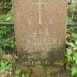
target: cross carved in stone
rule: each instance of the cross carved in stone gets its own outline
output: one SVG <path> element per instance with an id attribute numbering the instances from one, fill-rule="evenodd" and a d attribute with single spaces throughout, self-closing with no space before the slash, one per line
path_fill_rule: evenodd
<path id="1" fill-rule="evenodd" d="M 32 0 L 33 4 L 38 5 L 39 18 L 39 24 L 42 24 L 42 6 L 43 4 L 47 4 L 47 0 Z"/>

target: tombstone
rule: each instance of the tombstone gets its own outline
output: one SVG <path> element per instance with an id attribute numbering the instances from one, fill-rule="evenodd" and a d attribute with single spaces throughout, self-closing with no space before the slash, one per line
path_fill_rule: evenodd
<path id="1" fill-rule="evenodd" d="M 13 0 L 13 7 L 15 20 L 14 24 L 16 41 L 17 49 L 19 58 L 19 62 L 17 63 L 21 66 L 22 65 L 29 66 L 33 66 L 31 67 L 38 65 L 46 65 L 50 70 L 50 66 L 53 71 L 55 71 L 52 69 L 58 69 L 57 73 L 58 71 L 60 72 L 63 67 L 64 51 L 65 48 L 64 47 L 65 36 L 66 22 L 66 18 L 67 14 L 66 9 L 67 9 L 66 7 L 67 3 L 66 0 Z M 57 76 L 55 77 L 58 77 L 58 73 Z M 59 77 L 61 77 L 60 75 Z"/>

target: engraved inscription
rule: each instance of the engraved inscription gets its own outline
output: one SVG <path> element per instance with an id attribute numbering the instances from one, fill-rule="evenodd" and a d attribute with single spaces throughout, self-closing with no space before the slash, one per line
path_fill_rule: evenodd
<path id="1" fill-rule="evenodd" d="M 54 31 L 53 35 L 54 33 L 54 37 L 51 38 L 50 36 L 52 35 L 49 33 L 49 29 L 47 28 L 43 29 L 42 31 L 42 29 L 38 29 L 38 32 L 35 28 L 34 31 L 32 33 L 31 39 L 27 38 L 26 44 L 29 45 L 39 45 L 44 44 L 44 45 L 48 44 L 49 45 L 60 44 L 60 38 L 56 38 L 56 35 Z M 41 37 L 37 37 L 38 35 L 42 36 L 46 36 L 42 38 Z M 26 39 L 26 38 L 25 37 L 25 39 Z"/>

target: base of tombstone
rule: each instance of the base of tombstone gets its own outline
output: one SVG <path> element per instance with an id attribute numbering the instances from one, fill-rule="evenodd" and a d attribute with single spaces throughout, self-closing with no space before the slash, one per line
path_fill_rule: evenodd
<path id="1" fill-rule="evenodd" d="M 41 66 L 37 65 L 33 67 L 31 66 L 32 67 L 20 66 L 21 70 L 25 72 L 29 72 L 29 73 L 28 77 L 70 77 L 67 71 L 62 67 L 53 67 L 55 66 L 51 67 L 47 67 L 43 68 Z M 21 76 L 20 75 L 20 77 L 21 77 Z"/>
<path id="2" fill-rule="evenodd" d="M 16 63 L 17 65 L 17 67 L 21 68 L 22 71 L 27 72 L 29 73 L 29 77 L 70 77 L 69 74 L 69 73 L 66 69 L 65 71 L 64 65 L 61 65 L 57 66 L 59 65 L 53 66 L 55 65 L 51 66 L 48 66 L 50 67 L 43 65 L 27 66 L 21 65 L 19 64 L 21 63 Z M 63 63 L 62 62 L 62 64 L 63 64 Z M 20 75 L 20 77 L 21 77 L 21 76 Z"/>

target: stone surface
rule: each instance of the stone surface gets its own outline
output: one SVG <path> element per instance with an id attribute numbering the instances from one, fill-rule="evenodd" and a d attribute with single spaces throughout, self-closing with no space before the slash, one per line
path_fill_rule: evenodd
<path id="1" fill-rule="evenodd" d="M 14 21 L 15 27 L 14 25 L 15 31 L 16 42 L 18 54 L 19 61 L 18 59 L 18 65 L 21 65 L 23 67 L 22 70 L 27 71 L 31 70 L 31 74 L 28 76 L 33 77 L 45 77 L 50 76 L 47 74 L 51 74 L 51 77 L 68 77 L 68 76 L 63 67 L 64 51 L 64 42 L 65 38 L 66 20 L 67 13 L 66 10 L 67 10 L 66 5 L 66 0 L 13 0 L 13 8 L 14 12 L 15 22 Z M 37 66 L 41 64 L 42 66 L 43 64 L 47 66 L 46 69 L 46 70 L 41 69 L 41 68 Z M 28 66 L 30 67 L 27 67 Z M 48 67 L 49 66 L 51 67 Z"/>
<path id="2" fill-rule="evenodd" d="M 52 65 L 56 66 L 56 65 L 61 63 L 63 58 L 64 58 L 64 44 L 65 36 L 66 20 L 66 8 L 67 10 L 66 5 L 66 0 L 13 0 L 13 6 L 15 21 L 15 30 L 16 42 L 17 48 L 19 59 L 19 63 L 22 65 L 35 65 L 44 64 L 50 66 L 48 65 L 52 66 Z M 63 63 L 62 64 L 63 66 Z"/>

